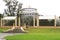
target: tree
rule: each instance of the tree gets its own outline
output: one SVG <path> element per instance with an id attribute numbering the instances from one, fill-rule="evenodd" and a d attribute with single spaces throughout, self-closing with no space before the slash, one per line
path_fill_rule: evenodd
<path id="1" fill-rule="evenodd" d="M 22 7 L 22 4 L 20 2 L 19 4 L 17 0 L 5 0 L 3 1 L 7 3 L 5 4 L 7 7 L 8 8 L 4 10 L 4 14 L 6 14 L 8 16 L 14 16 L 18 14 L 19 14 L 20 11 Z"/>
<path id="2" fill-rule="evenodd" d="M 4 10 L 4 15 L 11 16 L 17 16 L 17 22 L 19 23 L 20 20 L 19 19 L 21 15 L 20 16 L 22 5 L 22 3 L 20 3 L 16 0 L 5 0 L 3 1 L 7 3 L 5 4 L 7 7 L 8 8 Z M 17 25 L 18 25 L 18 24 L 17 23 Z"/>

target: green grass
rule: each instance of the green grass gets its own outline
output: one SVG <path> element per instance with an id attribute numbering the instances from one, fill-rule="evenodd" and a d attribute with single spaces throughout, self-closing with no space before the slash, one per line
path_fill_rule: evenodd
<path id="1" fill-rule="evenodd" d="M 0 33 L 4 32 L 2 31 L 9 29 L 7 28 L 0 28 Z"/>
<path id="2" fill-rule="evenodd" d="M 41 28 L 43 29 L 39 28 L 28 28 L 30 29 L 26 29 L 30 32 L 23 34 L 18 34 L 13 36 L 9 36 L 5 37 L 6 39 L 7 40 L 60 40 L 60 29 L 58 28 L 59 29 L 47 28 Z"/>

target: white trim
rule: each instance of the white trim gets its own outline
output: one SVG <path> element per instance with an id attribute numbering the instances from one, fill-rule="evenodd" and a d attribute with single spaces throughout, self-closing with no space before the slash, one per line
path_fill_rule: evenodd
<path id="1" fill-rule="evenodd" d="M 9 16 L 2 18 L 2 20 L 15 20 L 16 18 L 16 16 Z"/>

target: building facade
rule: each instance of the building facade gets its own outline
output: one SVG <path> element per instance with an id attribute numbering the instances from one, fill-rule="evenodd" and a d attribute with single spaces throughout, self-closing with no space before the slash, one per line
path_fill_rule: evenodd
<path id="1" fill-rule="evenodd" d="M 24 25 L 33 26 L 35 27 L 35 26 L 39 26 L 39 15 L 36 8 L 30 8 L 30 7 L 29 8 L 22 8 L 22 4 L 20 4 L 20 9 L 19 9 L 19 13 L 16 14 L 16 13 L 14 17 L 16 16 L 17 17 L 16 19 L 18 20 L 15 22 L 15 26 L 24 26 Z M 4 18 L 2 20 L 4 22 L 4 20 L 6 20 L 7 19 L 8 20 L 10 19 L 10 16 L 6 16 L 6 14 L 4 14 L 5 15 Z M 11 23 L 12 26 L 14 22 L 12 22 L 12 20 L 10 20 L 10 22 L 8 21 L 8 23 Z M 10 24 L 7 24 L 5 23 L 6 25 L 10 25 Z M 9 17 L 8 19 L 7 17 Z M 3 23 L 2 25 L 4 25 Z M 5 19 L 6 18 L 6 19 Z M 11 18 L 12 19 L 12 18 Z"/>
<path id="2" fill-rule="evenodd" d="M 22 9 L 22 13 L 20 13 L 21 18 L 20 16 L 21 20 L 21 25 L 25 25 L 24 24 L 31 26 L 39 26 L 39 15 L 36 8 L 24 8 Z"/>

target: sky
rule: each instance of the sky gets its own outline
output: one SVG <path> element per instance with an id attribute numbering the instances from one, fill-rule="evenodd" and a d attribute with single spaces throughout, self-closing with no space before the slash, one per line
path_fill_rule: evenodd
<path id="1" fill-rule="evenodd" d="M 28 8 L 30 6 L 32 8 L 36 8 L 38 13 L 41 15 L 58 15 L 59 17 L 60 13 L 60 0 L 17 0 L 21 3 L 23 3 L 23 8 Z M 4 11 L 5 8 L 6 10 L 5 2 L 2 0 L 0 0 L 0 13 L 3 13 Z"/>

